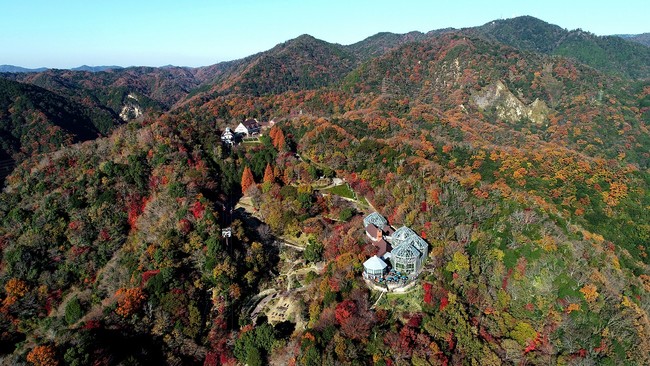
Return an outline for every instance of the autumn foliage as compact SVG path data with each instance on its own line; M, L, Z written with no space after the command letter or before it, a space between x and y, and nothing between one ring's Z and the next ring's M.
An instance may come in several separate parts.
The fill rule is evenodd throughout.
M286 143L284 132L279 127L275 126L273 127L272 127L269 133L269 137L270 137L273 145L277 150L281 151L285 149Z
M19 298L24 296L28 292L28 288L27 284L23 280L16 278L10 278L5 285L5 290L8 296Z
M51 346L45 345L40 345L42 346L37 346L30 351L27 356L27 361L31 363L36 366L58 366L59 362L56 357L55 349Z
M527 53L466 33L449 32L419 41L416 33L394 42L380 34L353 52L305 37L282 45L282 65L244 61L223 65L225 71L184 101L170 113L160 111L129 124L106 137L24 160L8 179L0 195L0 240L3 298L0 316L2 343L17 349L5 362L52 364L59 357L72 365L111 359L112 346L92 337L108 330L122 342L135 334L156 341L135 351L169 358L151 363L199 363L205 354L205 364L361 364L396 365L601 363L606 364L650 364L650 323L648 319L648 193L650 85L608 77L569 59ZM429 254L412 286L404 293L378 295L362 279L363 262L377 252L364 233L363 216L373 209L384 215L395 228L406 225L426 239ZM253 296L270 286L297 305L287 308L288 322L273 327L242 315ZM245 116L278 117L269 133L236 145L223 144L216 131ZM51 151L72 141L54 127L43 134L28 135L22 154ZM532 118L507 116L509 106L498 100L487 106L476 97L495 85L523 110L541 105ZM25 126L47 117L16 100L0 119ZM70 327L55 319L66 298L79 294L73 303L85 318ZM50 71L66 80L77 77L91 84L99 77L117 77L114 85L128 85L119 72L78 75L71 71ZM164 80L203 81L212 71L171 69ZM251 201L261 224L251 227L234 206L243 194ZM277 236L308 244L303 255L273 244ZM111 98L85 96L83 104L105 99L134 102L123 89ZM30 348L54 331L62 343ZM343 179L343 186L327 187L335 178ZM232 237L222 238L224 227L230 226ZM134 80L145 71L131 70ZM301 316L298 330L291 326Z
M246 193L250 187L252 187L255 183L252 171L251 170L247 165L244 169L241 179L241 188L243 193Z
M117 291L115 295L117 298L117 307L115 311L119 316L127 317L133 314L139 310L146 297L142 289L138 287L134 288L130 288L128 289L122 288Z
M270 164L267 164L267 165L264 172L263 181L265 183L273 183L275 179L273 169Z
M351 300L345 300L337 305L335 315L336 320L339 325L345 325L348 321L353 315L357 310L356 303Z

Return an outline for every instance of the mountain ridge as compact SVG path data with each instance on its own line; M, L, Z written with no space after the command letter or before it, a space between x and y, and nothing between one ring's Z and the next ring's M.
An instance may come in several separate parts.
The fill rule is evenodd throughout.
M639 44L648 45L648 33L633 35L623 35L597 36L581 29L569 30L528 15L511 18L495 20L480 26L461 28L445 28L432 30L425 33L418 31L403 33L380 32L348 45L325 42L331 45L347 50L362 60L380 55L387 50L407 42L417 41L455 31L469 32L482 35L517 48L549 54L560 54L570 57L574 57L582 62L591 63L583 55L571 53L561 47L566 38L586 35L587 44L582 46L611 49L620 48L627 53L635 51L642 53L647 62L648 54L643 49L617 42L613 37L633 42ZM99 72L117 69L135 68L148 66L93 66L83 65L68 70ZM0 73L42 72L51 68L38 68L32 69L9 65L0 65ZM208 69L220 64L228 64L250 58L252 55L240 59L232 60L210 65L194 67L180 67L201 73L200 69ZM310 37L315 40L313 36L304 34L278 44L278 45ZM645 77L649 74L645 71L631 75L636 78L638 74ZM178 67L171 65L167 65L159 68ZM524 30L523 34L514 31L518 29ZM257 54L273 50L277 46ZM620 64L622 59L618 59L616 63ZM622 75L628 74L623 71ZM612 72L611 66L608 70Z
M42 67L40 68L25 68L20 66L10 65L0 65L0 73L30 73L43 72L49 70L54 70L55 68ZM126 68L124 67L115 65L107 66L95 66L84 65L65 69L62 70L81 71L98 72Z
M0 143L4 154L19 162L34 154L56 151L61 147L72 143L94 139L103 134L107 134L119 121L116 115L82 105L38 86L16 82L0 78Z
M45 67L37 68L26 68L18 66L4 64L6 65L0 65L0 73L23 73L36 72L40 72L48 70L49 69Z
M580 62L610 74L636 79L650 79L650 48L615 36L598 36L580 29L570 31L531 16L522 16L514 18L489 22L482 26L462 29L468 32L481 35L520 49L574 58Z

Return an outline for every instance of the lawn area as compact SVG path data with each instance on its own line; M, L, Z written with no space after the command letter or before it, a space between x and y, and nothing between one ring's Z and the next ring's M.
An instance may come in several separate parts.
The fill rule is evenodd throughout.
M352 199L356 199L354 192L351 190L347 184L340 184L342 185L335 186L331 188L320 191L323 193L328 193L342 197Z
M242 140L242 143L245 144L259 144L260 142L259 138L255 137L253 138L246 138Z
M360 205L367 207L371 206L370 205L366 199L365 197L360 197L362 198L358 199Z
M389 293L385 295L377 305L377 307L387 309L403 311L407 312L422 311L423 294L424 295L420 284L415 284L415 288L406 293Z

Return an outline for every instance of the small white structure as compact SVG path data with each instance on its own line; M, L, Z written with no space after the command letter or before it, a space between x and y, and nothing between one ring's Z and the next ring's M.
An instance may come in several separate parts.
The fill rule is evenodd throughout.
M222 133L221 138L222 143L233 145L235 141L234 140L234 134L230 128L231 127L226 127L224 132Z
M364 274L367 276L382 276L386 273L387 265L384 261L375 255L371 257L363 263L364 269Z
M255 135L260 133L260 125L257 119L248 119L238 125L235 129L235 133L238 133L246 136L250 136Z

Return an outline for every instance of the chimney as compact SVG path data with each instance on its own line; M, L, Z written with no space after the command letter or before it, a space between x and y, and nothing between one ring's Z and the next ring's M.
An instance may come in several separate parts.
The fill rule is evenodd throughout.
M378 241L382 240L383 233L381 228L380 230L378 227L377 231L376 240Z

